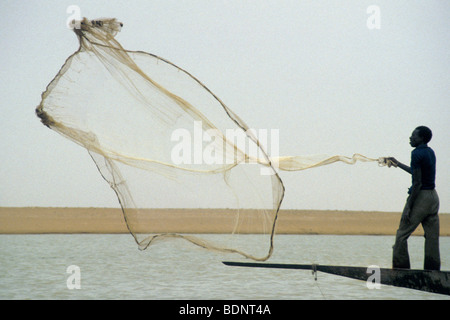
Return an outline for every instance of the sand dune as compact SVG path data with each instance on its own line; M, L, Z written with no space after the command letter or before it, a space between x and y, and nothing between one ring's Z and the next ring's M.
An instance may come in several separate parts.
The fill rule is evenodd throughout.
M2 207L0 211L0 233L5 234L77 233L128 233L121 210L108 208L10 208ZM279 215L276 232L280 234L331 234L354 235L394 235L399 223L400 213L388 212L323 211L301 210L282 210ZM170 232L185 233L219 233L228 232L231 216L226 209L148 209L140 219L140 224L144 230L154 233ZM450 236L450 214L440 214L441 236ZM423 230L421 225L413 235L423 235ZM151 221L159 221L156 226ZM253 230L247 230L250 234Z

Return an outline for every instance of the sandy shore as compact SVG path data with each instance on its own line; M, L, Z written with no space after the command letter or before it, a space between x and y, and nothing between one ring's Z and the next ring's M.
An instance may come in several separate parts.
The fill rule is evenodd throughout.
M103 208L10 208L0 207L0 233L5 234L77 233L128 233L121 209ZM394 235L396 231L400 217L400 213L388 212L321 211L301 210L282 210L279 215L277 226L277 234L331 234L354 235ZM225 209L208 210L190 209L153 209L145 211L145 215L140 216L139 224L143 229L152 233L172 232L183 233L219 233L228 232L232 223L231 216ZM440 214L440 220L441 236L450 236L450 214ZM423 230L421 225L413 235L423 235ZM252 229L246 231L251 233Z

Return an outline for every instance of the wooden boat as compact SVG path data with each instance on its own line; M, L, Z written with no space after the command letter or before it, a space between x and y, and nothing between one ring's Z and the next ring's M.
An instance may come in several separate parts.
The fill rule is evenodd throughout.
M312 270L315 274L317 271L365 281L379 281L381 284L418 290L447 295L450 295L450 271L437 271L425 270L403 269L398 269L345 266L292 264L270 263L242 262L237 262L223 261L224 264L230 266L247 267L270 268L293 269Z

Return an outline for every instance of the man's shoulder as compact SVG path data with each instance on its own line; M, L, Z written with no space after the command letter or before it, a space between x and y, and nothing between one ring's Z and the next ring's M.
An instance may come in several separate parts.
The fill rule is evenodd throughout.
M436 157L434 152L432 148L431 148L427 146L423 147L420 147L413 150L411 156L411 163L414 167L420 164L420 163L425 164L423 163L435 162Z
M426 145L421 145L423 146L416 147L416 148L412 150L412 154L419 154L434 153L434 150L430 147Z

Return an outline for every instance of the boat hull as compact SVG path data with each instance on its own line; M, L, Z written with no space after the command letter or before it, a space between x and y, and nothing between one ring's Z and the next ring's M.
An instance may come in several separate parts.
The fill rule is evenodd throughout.
M450 271L444 271L421 270L407 269L398 269L378 268L366 267L344 266L320 265L291 264L271 263L241 262L234 262L224 261L224 265L243 267L272 268L311 270L314 272L318 271L322 272L364 281L371 281L375 276L381 284L418 290L447 295L450 295Z

